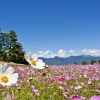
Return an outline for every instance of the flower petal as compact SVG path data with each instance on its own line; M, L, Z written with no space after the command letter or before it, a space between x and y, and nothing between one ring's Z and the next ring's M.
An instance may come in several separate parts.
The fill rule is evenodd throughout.
M38 59L38 61L36 63L37 66L45 66L45 63L40 59Z
M13 74L14 72L14 68L10 67L8 67L8 68L5 73L5 74L10 75L8 74Z
M89 99L92 100L100 100L100 96L93 96Z
M5 72L7 68L7 64L0 64L0 74L4 73Z

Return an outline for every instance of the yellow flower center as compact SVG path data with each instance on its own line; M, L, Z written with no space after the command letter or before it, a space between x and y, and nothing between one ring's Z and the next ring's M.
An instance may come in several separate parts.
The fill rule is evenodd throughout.
M74 98L74 100L77 100L77 98Z
M36 61L32 60L31 63L31 64L36 65Z
M1 79L2 82L7 83L8 81L8 77L6 76L2 76Z

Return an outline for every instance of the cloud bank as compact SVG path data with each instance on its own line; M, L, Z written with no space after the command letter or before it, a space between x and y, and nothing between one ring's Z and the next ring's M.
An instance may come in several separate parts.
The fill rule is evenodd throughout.
M94 49L84 49L82 52L83 55L87 55L94 56L100 56L100 50Z
M49 58L53 58L57 56L58 57L64 58L67 57L72 56L85 55L96 56L100 56L100 50L94 49L84 49L81 51L77 52L73 50L69 50L69 51L63 49L59 49L59 50L54 52L49 50L43 51L33 52L33 54L39 57Z

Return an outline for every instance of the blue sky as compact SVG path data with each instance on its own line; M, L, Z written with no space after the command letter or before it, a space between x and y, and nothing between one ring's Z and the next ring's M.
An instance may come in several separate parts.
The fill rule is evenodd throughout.
M25 51L35 51L46 50L57 51L58 49L73 50L79 51L85 49L100 49L100 0L0 0L0 28L1 26L3 32L7 32L10 30L15 30L17 33L19 40L22 44Z

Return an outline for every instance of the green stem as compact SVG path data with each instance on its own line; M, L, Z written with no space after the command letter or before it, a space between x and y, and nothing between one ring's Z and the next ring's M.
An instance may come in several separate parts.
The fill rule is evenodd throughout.
M24 89L23 91L28 92L24 90L26 90L28 89L25 89L26 88L32 83L30 81L30 83L25 86L27 87L24 87ZM24 94L20 95L20 97L16 100L20 100Z

